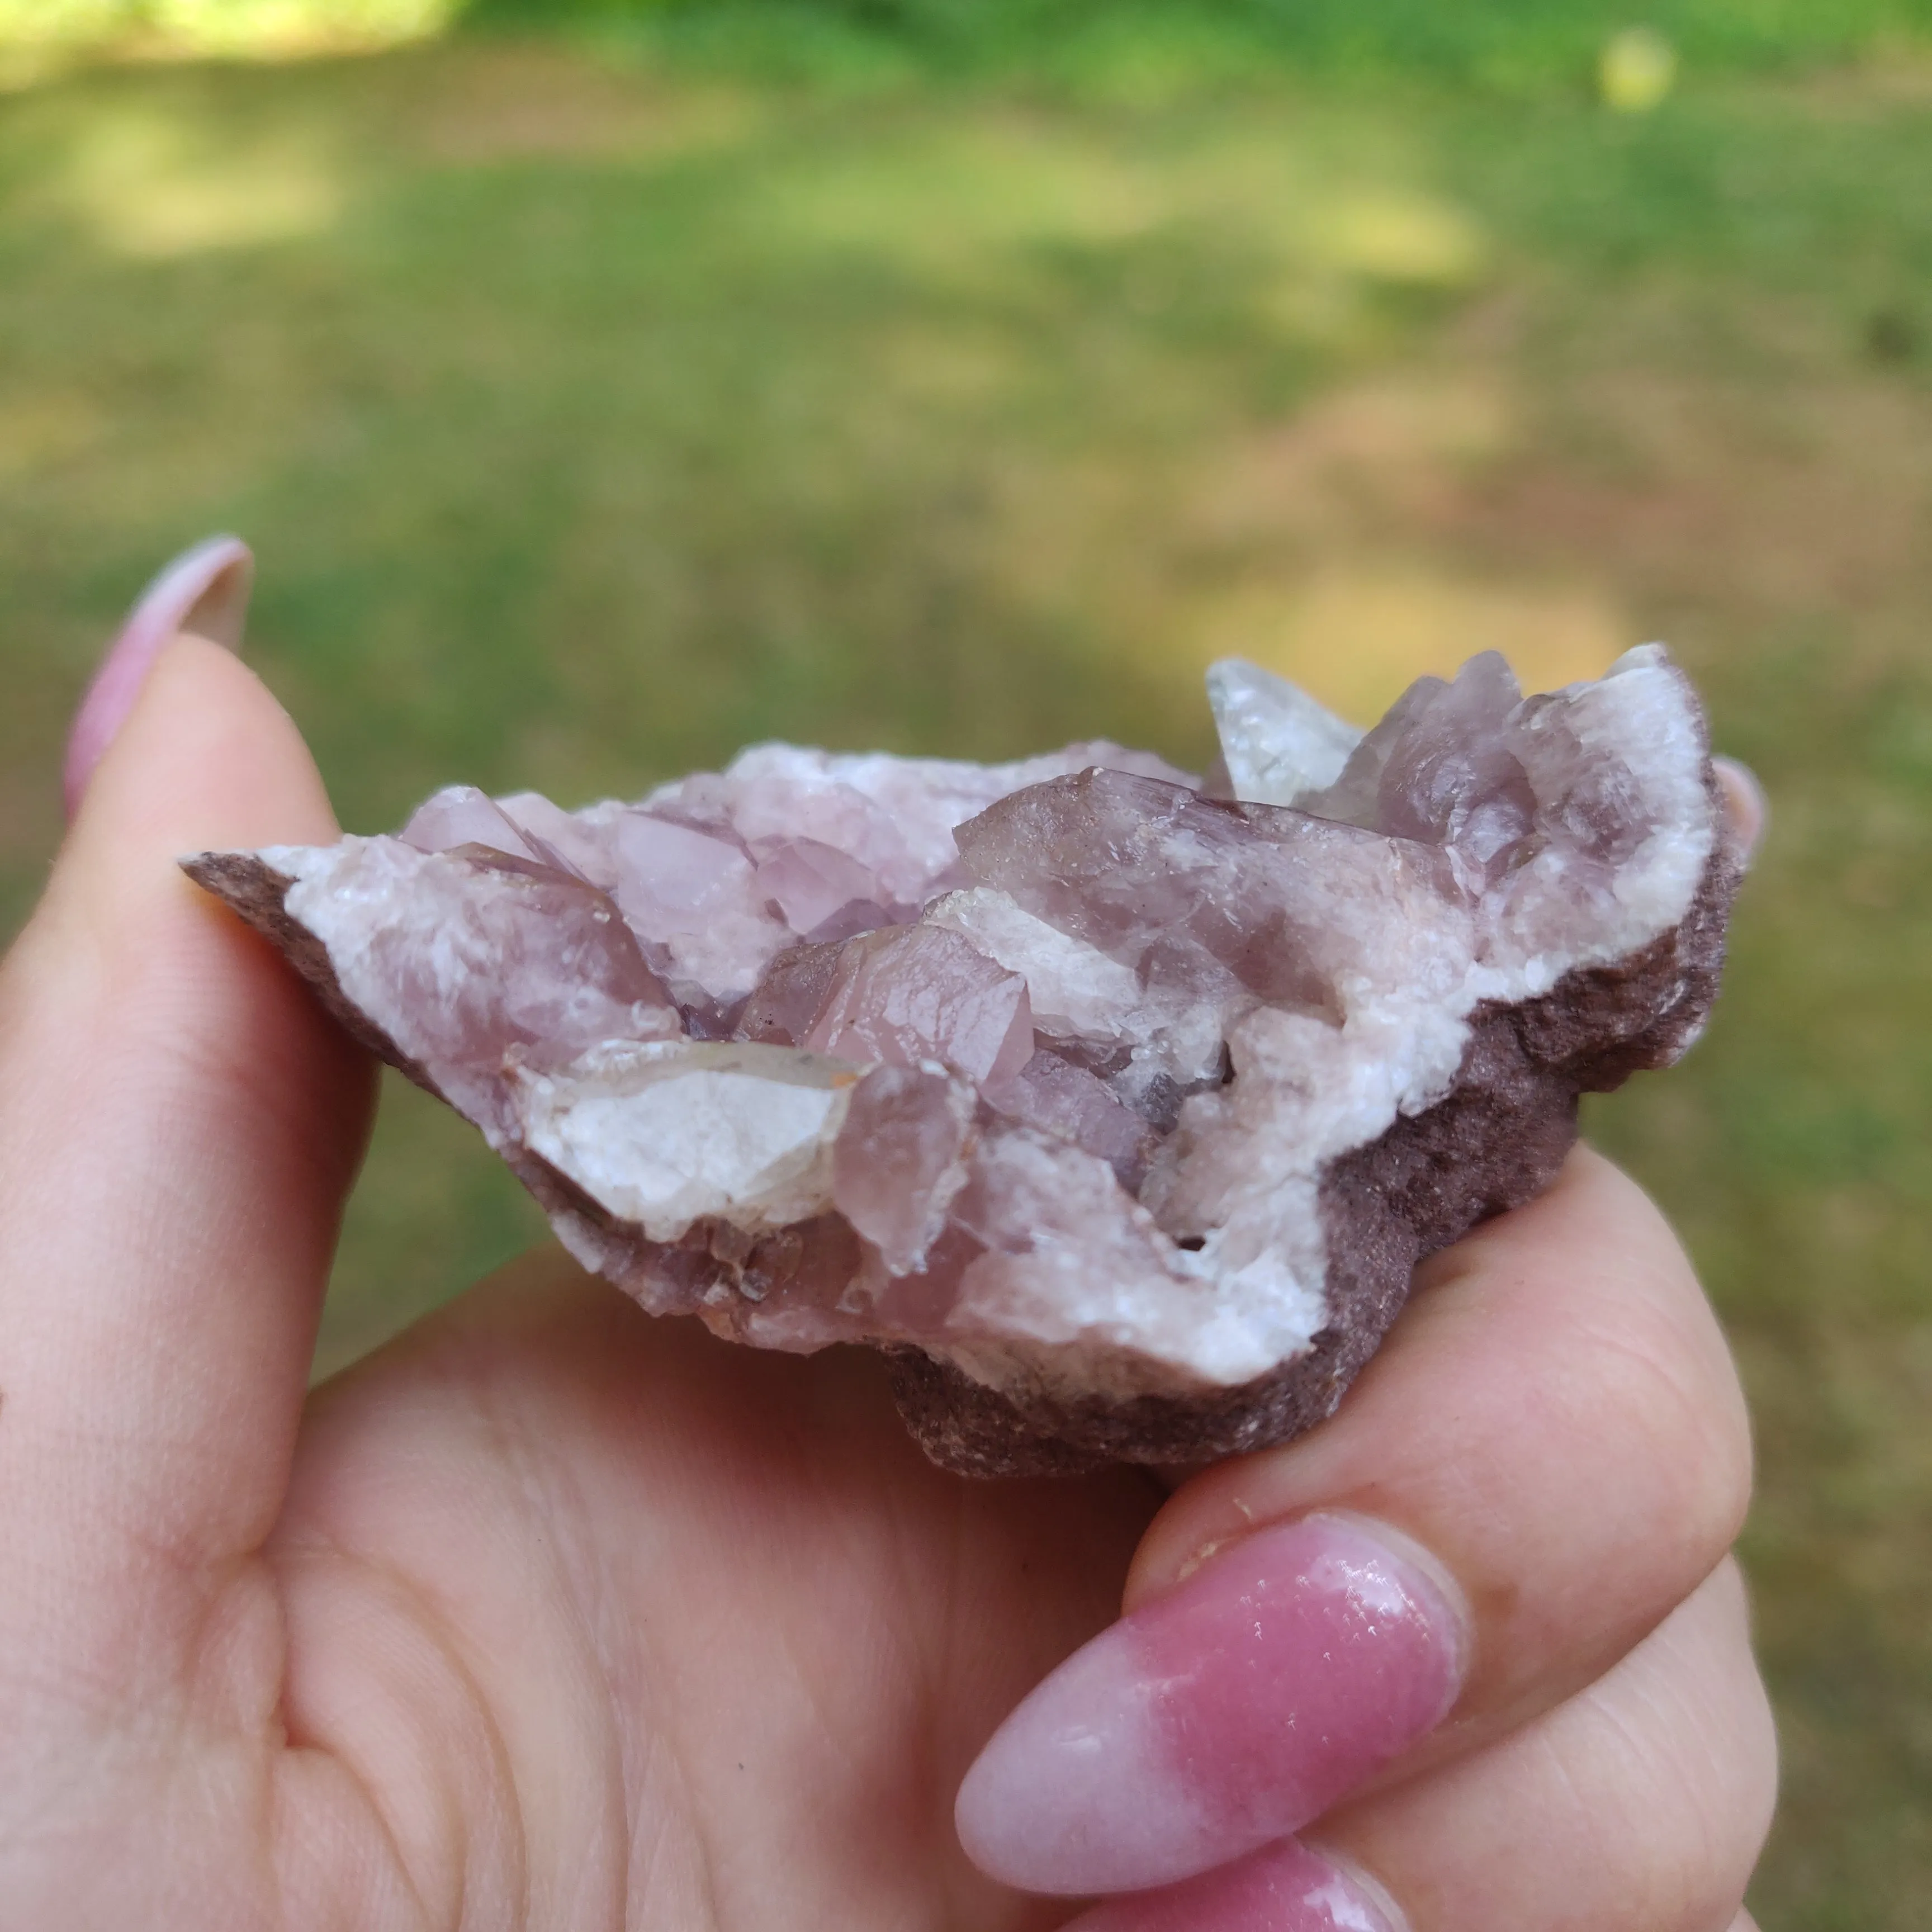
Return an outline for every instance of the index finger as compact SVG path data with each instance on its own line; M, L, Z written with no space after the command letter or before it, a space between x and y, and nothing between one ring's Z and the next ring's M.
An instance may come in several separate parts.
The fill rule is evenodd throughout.
M1602 1159L1580 1149L1549 1193L1425 1264L1410 1308L1334 1419L1294 1444L1215 1467L1179 1490L1148 1532L1128 1580L1126 1617L1054 1672L1007 1720L962 1788L960 1828L976 1860L1010 1883L1055 1892L1135 1889L1208 1868L1292 1832L1376 1777L1401 1778L1489 1742L1597 1678L1707 1576L1736 1534L1749 1491L1748 1428L1729 1352L1681 1249L1642 1192Z

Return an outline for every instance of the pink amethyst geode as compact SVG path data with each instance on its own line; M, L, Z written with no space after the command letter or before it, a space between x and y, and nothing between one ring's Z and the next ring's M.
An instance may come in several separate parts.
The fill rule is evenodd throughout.
M887 1350L908 1424L937 1461L975 1474L1075 1470L1109 1460L1186 1462L1280 1442L1329 1414L1397 1312L1417 1260L1546 1185L1574 1137L1577 1096L1676 1058L1704 1024L1743 852L1722 805L1696 695L1660 649L1643 648L1597 681L1526 699L1496 653L1413 686L1365 736L1268 672L1228 662L1208 675L1222 752L1207 782L1102 742L997 767L764 746L645 798L566 812L538 795L440 792L396 836L196 857L186 869L277 942L356 1035L476 1124L540 1201L571 1252L658 1314L694 1314L731 1340L800 1352L850 1340Z

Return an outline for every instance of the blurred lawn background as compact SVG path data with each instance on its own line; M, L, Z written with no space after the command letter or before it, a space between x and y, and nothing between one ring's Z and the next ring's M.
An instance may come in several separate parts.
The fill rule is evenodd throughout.
M452 8L444 0L0 0L0 931L25 915L58 834L56 777L64 722L103 641L145 577L189 541L234 528L261 557L250 655L308 731L350 828L385 829L439 783L627 794L760 737L998 757L1103 732L1198 764L1208 749L1199 671L1228 652L1275 665L1365 719L1413 675L1498 644L1540 685L1594 673L1630 644L1666 638L1708 694L1719 745L1758 768L1774 808L1718 1022L1684 1068L1592 1106L1592 1130L1659 1195L1685 1233L1736 1339L1759 1418L1763 1484L1746 1544L1787 1754L1784 1810L1754 1900L1766 1932L1918 1932L1932 1892L1932 0L1658 0L1637 20L1611 0L1238 0L1133 7L1051 0L737 0ZM321 1357L340 1364L535 1236L536 1215L464 1128L393 1086L344 1244Z

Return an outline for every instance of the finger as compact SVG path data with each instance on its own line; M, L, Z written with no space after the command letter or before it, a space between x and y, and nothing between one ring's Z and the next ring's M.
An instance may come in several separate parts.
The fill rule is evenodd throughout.
M1378 1880L1404 1910L1414 1932L1450 1932L1492 1924L1563 1927L1566 1932L1718 1932L1732 1925L1768 1829L1775 1798L1777 1748L1769 1706L1751 1657L1745 1592L1735 1563L1728 1562L1604 1678L1499 1744L1324 1821L1321 1837Z
M1742 857L1748 860L1761 839L1768 820L1768 804L1762 789L1750 768L1732 758L1714 757L1712 765L1727 817Z
M179 874L177 856L206 847L328 839L335 830L318 778L290 721L235 656L204 639L180 635L160 650L92 778L43 903L0 972L0 1527L10 1557L46 1586L10 1595L12 1615L42 1618L44 1627L4 1632L8 1654L107 1672L144 1600L152 1619L135 1651L165 1634L164 1600L192 1619L198 1579L266 1534L283 1488L319 1304L343 1198L359 1154L370 1096L370 1071L268 950Z
M1210 1470L1172 1498L1141 1546L1126 1591L1127 1616L1051 1676L1003 1726L961 1790L959 1827L973 1856L1006 1882L1045 1892L1104 1892L1156 1886L1220 1864L1294 1831L1376 1775L1406 1775L1486 1744L1600 1677L1706 1576L1736 1534L1749 1487L1748 1436L1733 1369L1708 1306L1669 1230L1636 1187L1596 1156L1580 1151L1548 1194L1424 1264L1412 1304L1334 1420L1297 1443Z
M1472 1932L1498 1925L1565 1932L1752 1932L1737 1906L1768 1826L1775 1786L1775 1742L1762 1688L1751 1664L1742 1587L1728 1562L1604 1679L1497 1746L1323 1821L1318 1846L1288 1842L1164 1891L1112 1902L1074 1922L1076 1932Z

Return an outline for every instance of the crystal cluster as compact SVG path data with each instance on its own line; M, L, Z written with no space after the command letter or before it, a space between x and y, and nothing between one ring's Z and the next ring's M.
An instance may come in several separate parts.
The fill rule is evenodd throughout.
M1720 806L1695 694L1659 649L1646 646L1596 682L1526 699L1496 653L1416 685L1364 736L1269 673L1228 662L1208 677L1221 752L1205 781L1102 742L996 767L764 746L644 799L566 812L536 794L439 793L395 836L192 860L188 869L278 941L358 1035L472 1120L538 1195L572 1251L660 1314L694 1313L734 1340L793 1351L855 1340L892 1352L903 1408L930 1453L969 1471L1075 1468L1108 1457L1184 1460L1276 1441L1328 1414L1399 1307L1416 1258L1546 1184L1573 1136L1576 1096L1681 1052L1708 1010L1741 856Z

